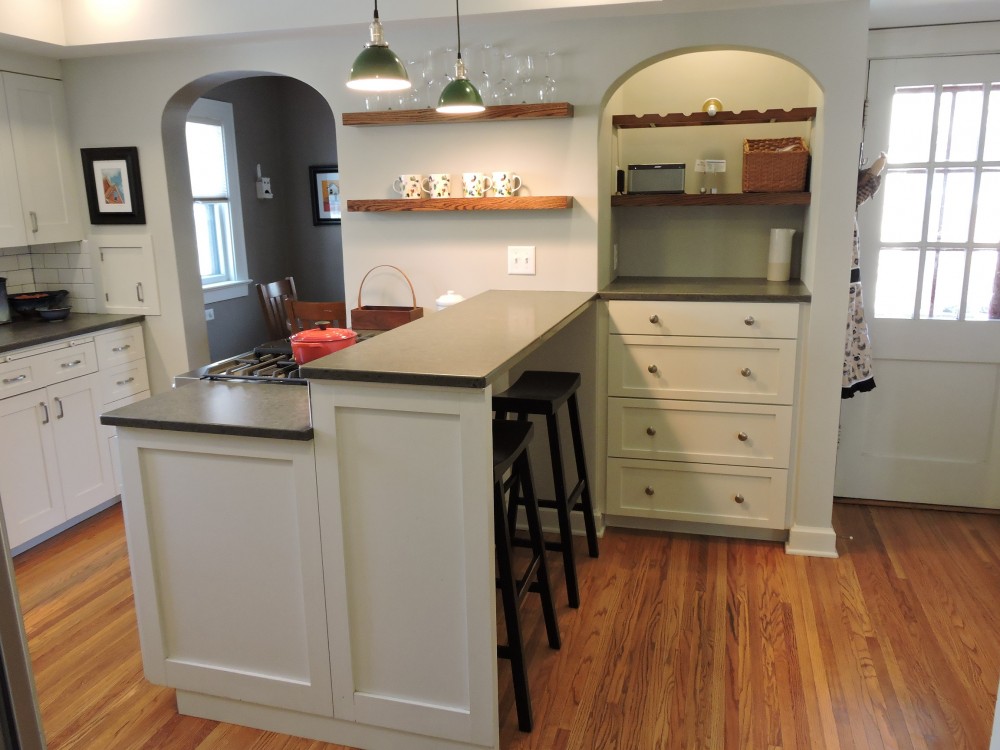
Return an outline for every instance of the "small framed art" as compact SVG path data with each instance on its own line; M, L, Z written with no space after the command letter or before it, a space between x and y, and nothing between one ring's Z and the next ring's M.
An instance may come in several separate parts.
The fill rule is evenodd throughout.
M91 224L146 224L139 168L137 147L118 147L114 148L81 148L85 185Z
M311 189L313 220L314 225L331 224L341 224L341 200L339 174L338 165L327 165L325 166L310 166L309 171L311 183Z

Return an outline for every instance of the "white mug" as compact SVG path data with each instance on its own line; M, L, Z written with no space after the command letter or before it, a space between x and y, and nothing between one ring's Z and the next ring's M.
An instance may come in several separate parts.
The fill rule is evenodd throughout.
M451 175L442 173L433 173L423 179L422 187L424 191L429 194L431 198L447 198L451 196Z
M510 172L494 172L492 175L493 186L494 192L497 197L512 197L522 184L521 178L517 175Z
M405 174L397 177L393 183L393 190L397 193L401 194L404 199L418 199L422 197L422 188L423 176L418 174Z
M486 193L492 186L492 181L490 177L483 173L463 173L463 195L467 198L479 198L484 197Z

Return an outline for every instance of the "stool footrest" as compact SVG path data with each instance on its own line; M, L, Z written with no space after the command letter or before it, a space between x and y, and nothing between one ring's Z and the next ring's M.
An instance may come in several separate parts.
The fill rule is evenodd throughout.
M565 504L571 510L582 509L581 497L583 492L586 487L586 481L581 479L577 483L568 495ZM537 502L540 508L555 509L559 507L559 501L552 499L538 499Z

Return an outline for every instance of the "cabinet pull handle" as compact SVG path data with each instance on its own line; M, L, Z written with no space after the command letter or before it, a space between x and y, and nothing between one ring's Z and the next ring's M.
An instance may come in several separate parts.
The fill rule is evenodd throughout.
M650 436L654 436L656 434L656 430L653 426L649 426L646 430L646 434Z
M654 364L650 364L647 368L648 372L652 374L654 374L658 372L658 367Z
M38 224L37 215L35 211L30 211L29 213L31 224L33 234L38 232Z
M135 381L135 377L133 376L128 378L124 380L118 381L116 383L117 386L124 386L130 383Z
M61 367L65 369L69 369L80 365L83 361L79 359L69 362L61 363Z
M48 424L50 420L48 407L45 402L39 402L39 406L43 409L44 414L42 422L43 425Z
M63 406L62 399L57 396L54 400L58 408L57 419L61 419L64 418L64 410Z
M753 316L749 315L744 319L745 326L753 326L756 322Z
M137 299L139 303L144 303L144 296L143 291L142 282L136 282L136 289Z
M748 434L742 431L737 434L738 441L745 442L748 440Z
M651 496L654 495L654 490L652 486L646 486L644 491L647 496Z
M747 367L743 367L740 371L740 373L743 377L748 378L750 377L752 373L751 369Z
M4 385L9 385L23 381L27 379L27 374L21 374L17 376L10 378L4 378L2 381Z
M120 353L126 351L131 348L131 344L123 344L125 345L117 346L112 348L112 353Z
M652 324L657 324L659 321L659 316L656 314L654 314L649 317L649 322Z
M745 501L745 497L741 494L736 494L734 497L734 501L738 504L743 504Z

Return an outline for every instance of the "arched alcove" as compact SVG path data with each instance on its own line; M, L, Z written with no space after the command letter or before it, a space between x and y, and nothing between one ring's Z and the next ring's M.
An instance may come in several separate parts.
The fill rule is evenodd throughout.
M326 99L310 86L292 77L254 72L231 72L202 77L177 91L164 109L162 129L172 225L185 328L189 339L207 340L208 354L201 361L213 361L243 352L268 339L255 290L250 284L247 295L210 304L215 318L206 324L192 213L185 131L186 118L192 104L200 97L229 102L233 107L248 275L253 282L267 282L294 275L300 298L318 300L344 300L342 247L340 225L313 225L308 166L338 164L334 115ZM256 192L257 164L271 180L273 199L259 199Z

